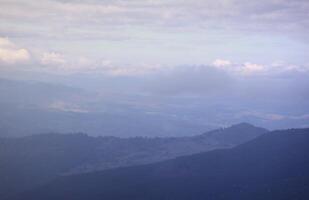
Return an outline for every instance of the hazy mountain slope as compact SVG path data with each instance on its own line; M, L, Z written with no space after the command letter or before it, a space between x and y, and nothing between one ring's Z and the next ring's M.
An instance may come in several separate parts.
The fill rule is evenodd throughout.
M110 170L94 173L63 177L49 184L26 193L15 199L48 200L54 199L61 200L83 200L87 199L96 200L104 200L108 199L119 200L137 200L168 199L187 200L192 199L197 200L208 199L223 200L240 199L263 200L267 199L288 200L292 199L305 200L309 198L309 129L300 129L296 130L275 131L232 149L213 151L179 158L155 164Z
M268 131L262 128L256 127L246 123L242 123L223 129L219 129L196 136L190 137L159 138L144 138L140 137L124 139L114 138L112 137L107 140L102 141L101 145L98 146L94 160L84 165L79 166L70 172L84 172L105 169L123 166L127 166L141 164L145 164L173 158L179 156L191 154L223 148L229 148L253 139L258 136Z
M12 194L48 181L59 175L86 172L119 167L151 163L173 158L178 156L192 154L220 148L228 148L243 143L260 135L266 133L265 129L256 127L243 123L224 129L220 129L194 137L164 138L144 138L140 137L132 138L102 137L91 137L81 134L62 135L64 134L53 134L30 136L22 138L0 139L0 177L0 195Z
M203 123L188 116L184 120L182 111L176 111L166 107L159 102L153 103L153 99L144 97L137 94L133 95L118 93L102 88L98 91L90 91L64 85L33 81L8 80L0 78L0 137L18 137L51 132L67 133L76 132L87 132L87 134L95 136L105 136L110 135L122 137L147 136L186 136L199 134L200 132L219 127L205 124L205 119ZM173 106L178 102L172 102Z
M36 185L43 183L45 183L63 172L68 170L77 165L84 163L89 159L89 155L93 154L97 143L96 139L81 134L65 135L48 134L15 139L1 139L0 142L0 191L0 197L3 195L15 193L25 189L31 188Z

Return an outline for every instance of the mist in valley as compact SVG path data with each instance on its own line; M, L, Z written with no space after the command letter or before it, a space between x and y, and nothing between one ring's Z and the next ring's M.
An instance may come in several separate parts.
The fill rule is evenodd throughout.
M0 200L110 200L151 200L166 199L189 200L210 199L217 200L246 199L309 200L309 84L308 45L309 3L304 0L291 1L287 0L252 1L236 0L191 0L187 1L165 0L100 1L96 0L45 0L38 2L31 0L0 0Z

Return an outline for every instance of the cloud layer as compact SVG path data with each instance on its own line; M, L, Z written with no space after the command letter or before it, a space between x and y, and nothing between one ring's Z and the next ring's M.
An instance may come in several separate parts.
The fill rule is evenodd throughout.
M52 82L58 79L69 79L70 83L100 91L103 87L107 90L123 94L151 96L154 100L162 101L175 98L187 98L191 101L180 106L195 106L195 98L200 98L196 110L189 110L195 113L201 110L226 109L222 114L227 118L239 117L246 118L254 117L263 120L284 122L284 120L307 119L308 110L309 60L309 0L263 0L257 1L235 0L155 0L43 0L39 2L32 0L0 0L0 72L2 77L18 77L24 79L35 78ZM78 110L80 108L58 102L53 105L54 108Z
M22 46L31 47L33 51L74 55L76 59L93 58L97 59L110 60L126 65L139 63L173 65L192 64L196 65L209 63L218 58L252 63L263 62L269 63L277 60L281 60L291 63L303 64L308 56L309 8L309 2L305 0L266 0L256 1L234 0L193 0L189 1L169 0L133 0L129 1L123 0L112 1L108 0L99 1L95 0L80 1L74 0L43 0L38 3L32 0L2 0L0 4L1 8L0 19L0 36L9 38L20 42ZM22 50L17 52L6 52L6 57L10 57L14 54L19 53L21 57L26 58L26 52ZM248 68L259 70L257 66L248 65Z
M115 1L106 0L102 1L77 1L73 0L61 1L43 0L39 5L36 1L16 0L4 0L0 2L3 9L1 13L1 18L9 21L29 23L40 23L47 20L51 23L38 30L38 34L46 28L51 26L51 28L60 28L67 26L65 30L69 32L76 33L72 36L82 36L83 32L78 32L77 28L82 26L83 28L93 26L98 27L98 31L92 30L88 32L84 29L85 37L92 35L86 34L92 31L99 33L100 29L106 27L112 27L116 28L120 26L132 25L170 28L175 27L190 27L199 26L202 28L213 28L222 29L239 28L251 30L266 31L290 31L285 34L300 34L307 38L303 31L308 31L309 18L308 14L309 4L307 0L298 0L294 1L286 0L253 1L235 0L221 0L217 1L205 0L180 1L172 0L159 1L145 0L137 0L127 1L123 0ZM61 32L52 32L44 36L66 37L65 33ZM12 32L18 33L17 29L11 28ZM34 27L28 27L30 32ZM9 31L8 29L1 31Z
M28 50L23 48L20 48L16 46L7 38L1 38L0 36L0 64L18 64L22 63L27 62L30 60L30 54Z

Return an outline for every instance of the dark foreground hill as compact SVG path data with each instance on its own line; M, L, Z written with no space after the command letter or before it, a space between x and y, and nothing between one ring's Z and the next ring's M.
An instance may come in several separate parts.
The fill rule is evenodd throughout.
M88 200L156 200L160 199L183 200L237 200L241 199L260 200L297 200L309 200L309 129L292 129L294 130L277 131L266 134L252 141L231 149L213 151L179 158L154 164L116 169L93 173L63 177L51 183L21 195L17 200L27 199L36 200Z
M152 163L173 158L179 156L208 151L215 149L229 148L248 141L265 133L265 129L242 123L228 128L216 130L192 137L166 138L143 138L139 137L135 138L99 137L90 137L84 134L73 134L69 135L53 134L39 135L13 139L0 139L0 200L5 196L14 194L46 183L61 175L67 174L88 172L119 167Z

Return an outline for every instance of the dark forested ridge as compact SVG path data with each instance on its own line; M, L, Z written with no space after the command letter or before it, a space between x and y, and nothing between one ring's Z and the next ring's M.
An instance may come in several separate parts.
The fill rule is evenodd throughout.
M45 184L60 175L64 175L95 171L100 170L126 166L152 163L177 157L178 156L186 155L208 151L215 149L229 148L248 141L267 132L265 129L252 126L251 124L242 123L223 129L214 130L197 136L189 137L159 138L145 138L141 137L131 138L103 137L91 137L84 134L49 134L29 136L21 138L14 138L0 139L0 198L9 195L33 188L41 184Z
M104 200L108 199L119 200L153 200L157 199L198 200L206 199L223 200L239 199L266 200L274 199L279 200L289 200L293 199L304 200L309 199L309 129L293 129L289 130L271 132L246 143L230 149L212 151L178 158L154 164L108 170L86 174L62 177L46 185L25 193L15 199L48 200L84 200L88 199L95 200Z

